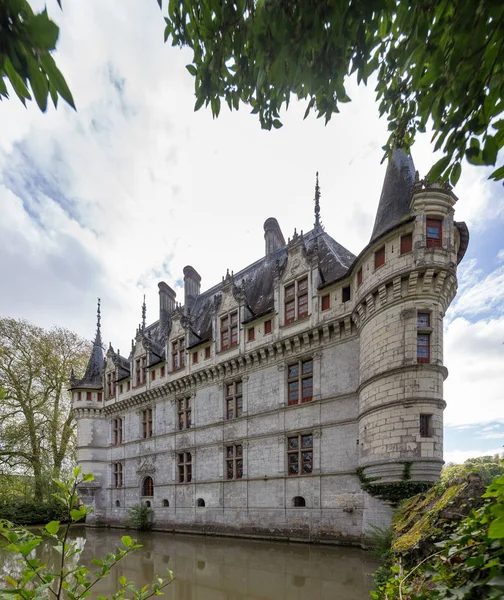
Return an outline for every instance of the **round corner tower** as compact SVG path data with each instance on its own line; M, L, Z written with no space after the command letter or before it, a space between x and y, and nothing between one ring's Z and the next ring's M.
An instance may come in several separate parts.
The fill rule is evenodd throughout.
M101 517L100 508L104 500L101 495L106 484L107 449L108 445L108 428L103 413L103 375L104 359L100 329L100 306L98 303L98 319L97 330L91 353L83 379L78 379L72 376L71 380L70 391L72 395L72 412L78 424L77 429L77 463L84 474L91 473L94 477L94 481L79 485L79 495L84 503L92 507L94 511L87 518L88 523L99 522Z
M432 482L438 478L443 462L443 383L448 373L443 363L443 317L457 290L456 267L467 247L468 235L465 223L454 223L454 205L457 199L448 185L419 182L411 158L399 150L395 152L388 166L371 241L355 266L356 303L353 317L360 331L359 406L359 463L366 477L377 477L382 484L410 478L414 481Z

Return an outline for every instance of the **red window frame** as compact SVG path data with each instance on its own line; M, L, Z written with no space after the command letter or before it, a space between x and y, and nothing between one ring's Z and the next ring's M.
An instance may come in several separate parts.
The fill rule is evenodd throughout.
M123 386L122 382L119 386L119 394L122 394L123 392Z
M151 372L151 381L154 381L156 378L156 372L157 371L153 370Z
M254 341L255 339L255 329L254 327L250 327L247 331L247 341L250 342Z
M190 452L186 452L178 454L178 483L187 483L191 482L192 478L192 457Z
M160 377L164 377L165 375L165 366L163 366L165 365L161 366L160 371Z
M142 496L145 497L153 497L154 495L154 486L152 477L148 476L144 479L142 486Z
M242 380L225 383L225 395L226 415L226 419L229 420L236 418L241 417L243 413L243 389Z
M308 278L307 276L285 286L284 291L284 323L289 324L297 320L304 318L308 316L308 310L309 306L308 301Z
M228 480L239 479L243 478L243 446L239 444L238 445L226 446L226 477Z
M328 310L330 307L330 294L329 294L322 296L321 303L321 310L324 311Z
M184 336L172 341L172 371L176 371L185 367L185 340Z
M152 409L153 408L147 408L142 411L142 435L144 439L152 437L153 433Z
M147 367L146 364L146 356L142 356L141 359L141 367L142 379L142 383L145 384L147 379L146 376Z
M209 359L211 356L211 350L210 346L209 346L205 348L205 360Z
M141 385L142 381L141 380L141 363L140 359L136 359L135 364L135 370L136 382L136 386Z
M220 335L221 333L221 350L225 350L238 345L238 311L233 311L221 318Z
M408 253L412 251L412 234L410 233L405 235L401 236L400 243L400 255Z
M287 375L288 401L288 405L291 406L311 401L313 398L313 360L299 361L288 366Z
M357 285L360 286L363 282L363 277L362 266L357 273Z
M312 474L313 470L313 434L302 434L294 436L288 438L287 443L287 452L288 474L290 476L299 476Z
M91 401L92 399L92 392L88 391L87 393L86 391L86 399L87 401Z
M191 428L192 424L191 418L192 412L192 406L191 397L187 397L178 399L178 430L181 431Z
M264 334L270 334L272 331L272 320L270 319L264 322Z
M385 264L385 246L383 246L383 247L376 251L375 254L375 269Z
M192 363L193 365L198 363L198 351L196 351L192 353Z
M102 392L98 392L98 401L100 401L101 403L102 399Z
M427 218L426 223L426 248L438 247L442 246L442 219Z
M112 399L115 395L115 383L112 378L114 373L110 372L107 375L107 397ZM87 392L88 395L91 392ZM89 399L91 398L86 398Z
M127 390L125 391L129 392L131 388L131 383L129 380L127 383Z
M123 423L122 418L117 418L113 419L113 444L115 445L119 445L123 443Z
M114 463L113 476L114 474L114 486L115 488L119 488L123 487L123 467L122 463L118 462L119 463Z

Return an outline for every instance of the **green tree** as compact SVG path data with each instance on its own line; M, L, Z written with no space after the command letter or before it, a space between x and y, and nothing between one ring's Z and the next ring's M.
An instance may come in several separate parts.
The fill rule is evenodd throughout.
M24 105L31 97L30 88L40 109L45 112L49 93L56 108L59 95L75 109L74 102L70 91L51 54L55 48L59 32L58 26L50 20L46 9L39 13L34 13L27 0L1 0L0 5L0 99L9 97L5 80L9 80L14 91Z
M48 492L46 482L59 477L62 470L72 457L75 425L71 411L70 395L67 390L69 375L72 369L77 372L83 371L89 354L89 343L70 331L62 328L45 330L26 321L2 318L0 322L0 386L3 390L3 397L0 401L0 468L5 472L32 475L34 484L34 499L39 502L43 501Z
M487 485L496 477L503 474L504 470L502 461L504 454L501 457L497 454L493 456L487 455L488 456L469 458L462 464L447 463L442 470L440 478L443 483L448 484L454 480L462 477L471 471L475 471L479 473L484 484Z
M282 127L279 110L288 106L292 94L307 100L306 117L312 109L327 122L339 109L339 104L351 101L344 86L349 76L355 72L358 82L366 83L374 72L377 76L376 94L381 115L387 115L390 136L384 148L388 153L394 147L411 148L417 131L424 131L430 119L436 149L442 149L444 156L430 171L429 178L448 177L453 185L458 181L463 157L475 165L496 165L498 151L504 144L504 119L498 117L504 112L504 4L498 0L466 1L462 0L371 0L352 2L345 0L168 0L165 36L174 45L187 46L193 50L193 61L186 67L195 79L196 109L210 105L213 115L219 116L222 99L233 109L238 109L240 101L250 105L265 129ZM504 165L490 175L496 180L504 178Z

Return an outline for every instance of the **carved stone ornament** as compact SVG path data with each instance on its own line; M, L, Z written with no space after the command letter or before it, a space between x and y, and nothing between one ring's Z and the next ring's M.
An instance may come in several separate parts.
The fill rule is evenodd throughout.
M151 473L157 471L154 465L155 459L155 455L150 455L146 457L140 457L138 460L138 466L136 470L137 474L146 473Z

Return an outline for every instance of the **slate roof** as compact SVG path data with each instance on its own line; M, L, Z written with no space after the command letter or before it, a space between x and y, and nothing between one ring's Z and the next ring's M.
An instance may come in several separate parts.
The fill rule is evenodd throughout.
M415 167L411 156L406 154L403 150L395 149L388 164L377 211L373 231L371 236L370 243L374 242L377 238L397 225L406 217L410 215L409 209L409 205L412 194L415 181Z
M100 389L103 387L102 380L102 376L104 364L104 354L102 344L100 329L98 327L87 367L83 378L79 379L72 375L70 383L70 389L78 388L89 389Z

